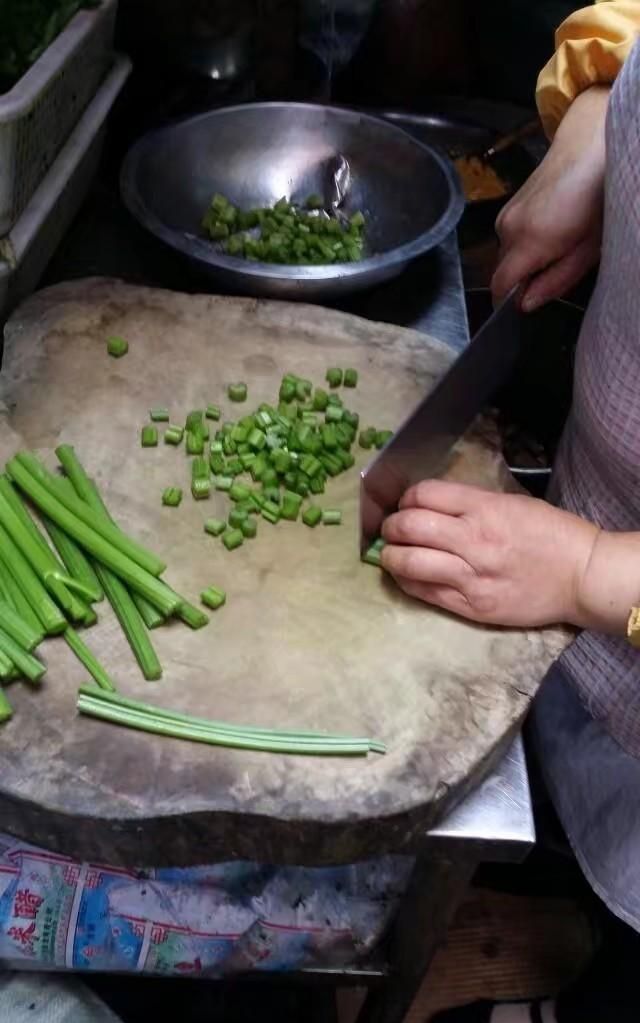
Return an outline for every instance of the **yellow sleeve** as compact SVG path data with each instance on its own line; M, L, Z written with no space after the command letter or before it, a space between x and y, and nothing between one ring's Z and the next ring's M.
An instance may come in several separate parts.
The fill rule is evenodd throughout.
M593 85L612 83L630 52L640 31L640 0L596 0L595 5L576 11L561 25L556 34L556 52L539 76L536 97L539 112L547 135L552 137L569 106L579 93Z

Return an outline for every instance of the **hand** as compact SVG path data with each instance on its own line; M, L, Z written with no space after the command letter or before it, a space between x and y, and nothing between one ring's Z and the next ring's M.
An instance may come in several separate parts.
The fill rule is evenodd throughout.
M387 518L382 531L387 544L382 553L382 566L391 573L400 587L409 595L476 622L495 625L529 627L561 623L581 625L591 624L583 605L583 587L599 532L596 526L544 502L525 496L493 493L474 487L441 481L427 481L409 489L401 500L399 511Z
M575 100L561 124L547 156L521 189L503 209L495 225L500 243L500 258L491 284L494 300L501 300L518 284L524 285L520 303L525 311L531 311L552 299L567 293L599 260L602 232L605 160L604 128L609 92L609 87L597 86L589 89Z

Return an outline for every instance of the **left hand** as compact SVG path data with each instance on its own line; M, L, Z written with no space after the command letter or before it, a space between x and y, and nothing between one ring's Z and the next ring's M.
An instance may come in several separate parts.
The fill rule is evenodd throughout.
M408 489L400 503L400 510L385 521L382 534L387 543L382 553L382 566L391 573L400 587L409 595L476 622L495 625L529 627L563 623L586 626L581 603L584 582L600 531L594 524L528 496L494 493L467 485L431 480Z

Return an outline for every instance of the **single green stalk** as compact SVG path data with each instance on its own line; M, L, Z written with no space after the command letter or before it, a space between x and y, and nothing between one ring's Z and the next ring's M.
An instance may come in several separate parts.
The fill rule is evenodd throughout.
M213 722L207 722L204 727L182 721L176 717L165 717L157 712L159 708L132 709L114 702L101 700L97 694L90 694L81 690L77 704L79 712L142 731L224 747L284 754L315 755L366 756L370 749L369 741L344 739L338 742L320 736L312 738L283 737L274 732L257 735L250 731L232 732L224 726L220 728Z
M217 731L243 735L252 735L256 737L276 737L282 739L302 739L326 743L347 744L358 743L371 746L384 747L383 743L363 737L353 737L338 733L285 729L271 729L259 726L236 724L186 714L126 697L117 692L113 693L104 691L87 684L79 686L79 694L92 698L101 703L107 703L144 713L152 714L157 717L195 726L204 729L211 728Z
M64 638L67 644L95 681L102 691L113 692L117 691L115 685L105 670L88 648L75 630L69 626L64 633Z
M145 679L150 680L159 680L162 675L162 668L146 629L145 623L128 590L119 578L102 565L96 565L97 571L108 600L112 607Z

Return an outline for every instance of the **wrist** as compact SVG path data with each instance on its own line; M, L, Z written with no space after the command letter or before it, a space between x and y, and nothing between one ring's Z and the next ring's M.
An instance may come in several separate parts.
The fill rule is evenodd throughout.
M594 541L590 556L580 577L577 589L575 624L579 627L621 636L626 636L630 609L640 602L640 533L618 533L599 531Z

